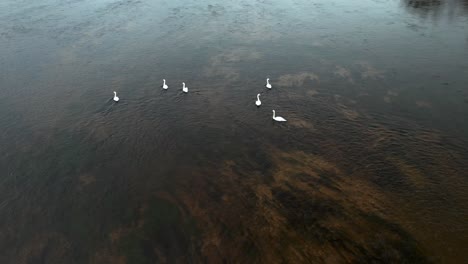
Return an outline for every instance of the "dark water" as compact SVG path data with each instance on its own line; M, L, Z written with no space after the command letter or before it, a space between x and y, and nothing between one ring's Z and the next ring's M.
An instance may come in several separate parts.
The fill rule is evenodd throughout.
M0 263L428 263L461 263L467 259L468 234L468 1L406 1L244 0L221 1L79 0L2 0L0 10ZM289 121L283 124L271 121L272 108ZM256 93L261 93L262 107L254 107ZM273 90L264 89L265 78L271 77ZM181 94L181 81L187 82L189 94ZM163 78L168 80L169 90L163 91L160 87ZM117 91L121 102L112 102L112 92Z

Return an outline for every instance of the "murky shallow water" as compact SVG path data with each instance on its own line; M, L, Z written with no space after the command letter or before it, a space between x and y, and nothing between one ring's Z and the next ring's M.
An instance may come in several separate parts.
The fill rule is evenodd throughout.
M0 2L0 170L0 263L185 263L189 262L280 263L407 262L460 263L468 257L468 174L468 122L468 1L285 1L134 1L130 0L20 1L9 0ZM289 120L285 125L271 122L271 109ZM274 89L264 90L264 79L270 76ZM182 80L189 84L190 94L180 93ZM262 107L255 108L255 94L262 93ZM111 99L114 89L122 100L116 105ZM164 77L170 86L166 92L159 88Z

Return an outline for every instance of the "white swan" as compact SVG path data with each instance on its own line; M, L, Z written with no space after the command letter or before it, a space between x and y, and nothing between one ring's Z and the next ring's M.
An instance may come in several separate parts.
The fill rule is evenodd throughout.
M188 87L185 86L185 82L182 83L183 85L182 91L185 93L188 93Z
M119 97L118 97L116 92L114 90L114 95L113 99L116 103L117 102L119 101Z
M260 95L261 94L257 94L257 101L254 103L258 106L262 105L261 104L260 97L259 99Z
M269 89L273 88L272 87L272 86L269 82L269 78L267 78L266 81L267 82L265 86Z
M288 121L282 117L278 116L275 116L275 110L271 110L273 111L273 120L280 122L283 122Z
M163 79L163 83L162 88L166 90L168 89L168 85L166 85L166 81L167 80Z

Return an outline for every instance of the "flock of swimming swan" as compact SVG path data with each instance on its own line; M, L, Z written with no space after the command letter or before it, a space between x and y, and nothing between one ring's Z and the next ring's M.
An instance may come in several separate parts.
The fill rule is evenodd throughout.
M279 122L283 122L288 121L284 118L279 116L276 116L275 111L276 110L272 110L273 114L272 119ZM255 103L257 107L260 107L261 105L260 94L261 93L257 94L257 99ZM188 93L188 88L185 83L186 82L182 82L183 88L182 86L182 90L184 93ZM163 84L161 87L165 90L167 90L169 88L167 84L165 79L163 79ZM269 81L269 78L267 78L265 87L269 89L272 89L272 86ZM116 91L114 91L114 95L113 99L116 103L117 102L120 100L118 96Z

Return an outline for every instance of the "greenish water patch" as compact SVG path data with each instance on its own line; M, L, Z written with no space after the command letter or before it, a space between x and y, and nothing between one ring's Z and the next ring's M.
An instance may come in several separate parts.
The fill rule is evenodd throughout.
M166 200L158 198L152 198L149 202L142 216L142 226L133 230L119 241L119 248L130 264L142 264L159 262L165 260L171 263L184 259L187 261L192 258L191 254L196 246L194 243L198 238L199 233L193 221L189 217L184 217L176 205ZM161 257L157 252L164 253Z

